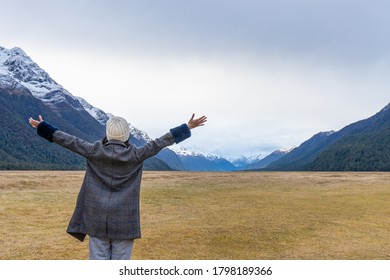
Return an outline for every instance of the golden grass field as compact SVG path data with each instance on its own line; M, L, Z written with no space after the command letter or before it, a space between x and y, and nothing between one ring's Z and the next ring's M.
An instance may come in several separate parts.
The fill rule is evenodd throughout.
M132 259L205 259L212 260L231 259L236 260L259 259L277 260L292 259L390 259L390 173L359 173L261 172L207 173L177 172L144 172L141 196L141 221L143 238L136 241ZM2 171L0 177L0 259L88 259L88 242L79 242L64 231L73 211L84 172L72 171Z

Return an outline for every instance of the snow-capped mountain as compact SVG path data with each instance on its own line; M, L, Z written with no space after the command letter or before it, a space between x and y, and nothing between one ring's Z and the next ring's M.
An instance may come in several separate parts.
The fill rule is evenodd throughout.
M75 97L76 100L78 100L85 110L100 123L103 125L105 125L107 121L110 117L110 115L105 113L105 112L100 109L95 107L90 104L84 99L80 97Z
M259 161L265 157L261 154L257 154L259 155L253 155L248 157L246 156L242 156L238 158L236 158L230 159L230 162L235 166L240 169L245 167L246 165L258 162Z
M84 99L80 97L74 96L56 82L28 56L26 54L22 49L18 48L7 49L0 46L0 85L3 87L12 87L21 86L27 88L33 96L48 105L54 105L63 102L67 102L75 109L79 111L84 110L88 113L101 124L104 125L112 115L100 109L93 106ZM145 141L149 141L150 137L143 131L129 124L131 133L132 136L139 140Z
M85 167L85 160L74 154L55 145L47 145L43 140L36 136L36 131L27 125L27 121L30 116L36 116L41 113L49 120L65 130L88 141L95 141L104 135L103 127L90 114L86 112L78 101L68 96L69 94L52 79L19 48L8 49L0 47L0 109L2 117L2 128L0 132L0 140L3 144L0 148L0 169L81 169Z
M263 158L256 161L254 161L242 167L242 169L249 170L260 169L265 168L270 164L273 162L278 160L283 157L291 151L294 149L292 148L290 149L280 149L275 151Z
M194 151L184 147L180 145L177 145L170 148L174 151L177 152L175 153L181 156L204 156L202 157L213 159L218 157L218 156L210 154L203 153L198 151Z
M215 155L211 154L207 154L200 152L190 150L178 145L171 148L178 155L182 162L185 170L200 171L229 171L236 170L236 167L230 162L226 159L222 157Z
M44 112L48 119L67 131L89 141L95 141L101 139L105 132L104 126L111 115L95 107L83 98L74 96L53 79L20 48L7 49L0 46L0 92L6 100L2 113L9 111L10 120L7 124L10 130L17 130L10 124L14 123L10 115L21 114L16 118L26 120L29 116ZM163 149L157 156L152 158L148 163L151 169L166 169L165 165L174 170L194 170L190 167L196 165L197 169L208 170L219 170L221 167L216 167L217 163L226 164L227 160L210 155L206 156L194 153L185 157L186 164L183 163L183 156L169 149ZM130 124L129 125L131 132L130 142L135 145L140 146L151 140L147 133ZM33 164L38 160L31 158L32 163L24 166L33 166L39 168L49 168L62 159L55 159L48 161L42 157L42 164ZM82 163L77 159L73 159L66 163L61 163L57 168L66 168L76 162L79 169ZM10 168L17 165L18 159L11 156L9 160L13 164L3 163ZM24 137L16 134L13 143L18 143L17 139ZM14 98L22 94L28 101ZM14 148L7 156L17 150L21 152L22 148ZM63 151L53 148L60 156ZM25 130L25 123L21 122L20 126ZM190 158L193 164L187 164ZM30 142L24 146L31 146ZM2 164L0 159L0 169ZM73 156L66 155L70 158ZM2 130L7 133L5 129Z
M85 109L78 100L65 89L57 83L42 69L21 49L16 47L11 49L0 47L0 74L1 80L7 80L12 79L19 84L27 88L33 96L48 105L55 105L62 102L66 102L78 111Z
M79 169L85 167L85 160L55 145L43 144L42 139L37 138L27 124L28 117L43 114L46 119L52 122L62 129L83 139L93 142L102 139L105 133L104 125L108 118L107 114L91 105L82 98L75 97L53 79L41 68L20 48L7 49L0 46L0 107L4 123L0 135L0 140L8 145L0 146L0 169ZM172 170L170 166L160 159L154 157L145 161L144 168L156 170ZM132 127L134 142L143 135Z
M133 137L139 140L141 140L147 142L151 140L152 140L147 133L141 130L134 126L130 123L129 124L131 137Z

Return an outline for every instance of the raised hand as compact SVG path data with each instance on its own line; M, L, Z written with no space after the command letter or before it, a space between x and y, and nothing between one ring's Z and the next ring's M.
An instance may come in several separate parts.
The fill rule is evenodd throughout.
M193 113L191 118L188 122L188 127L191 129L195 128L199 126L204 126L205 122L207 121L207 117L205 116L199 117L201 118L194 119L195 117L195 113L194 115Z
M29 123L33 128L37 128L37 127L43 120L42 116L40 114L39 116L39 121L34 119L31 116L29 119Z

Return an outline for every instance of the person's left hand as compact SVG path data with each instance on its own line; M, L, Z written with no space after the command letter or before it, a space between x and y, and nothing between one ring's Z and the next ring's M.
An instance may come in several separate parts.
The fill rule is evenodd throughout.
M205 116L199 117L201 118L194 119L195 115L196 114L192 114L192 116L190 120L188 122L188 127L191 129L201 126L203 126L207 120L207 117Z
M37 128L37 127L43 120L42 116L40 114L39 116L39 121L34 119L31 116L29 119L29 123L33 128Z

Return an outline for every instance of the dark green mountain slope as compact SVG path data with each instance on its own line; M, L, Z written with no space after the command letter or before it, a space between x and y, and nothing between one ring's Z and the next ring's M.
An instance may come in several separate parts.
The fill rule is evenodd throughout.
M390 104L370 118L353 123L334 133L320 133L305 142L285 156L273 163L269 165L268 170L276 170L293 171L297 170L330 171L390 171Z
M42 114L45 118L63 130L91 142L97 141L103 138L105 133L104 127L84 110L76 110L71 107L65 102L60 103L55 106L49 106L32 96L28 89L20 85L14 84L10 87L0 86L0 108L2 120L2 128L0 131L0 169L65 169L85 169L85 159L56 145L47 141L36 134L36 130L30 127L27 120L31 116L37 117L38 113ZM145 161L144 168L148 170L170 170L169 166L161 160L156 158L152 158Z
M301 144L301 145L279 159L269 164L266 168L267 170L280 171L301 171L306 170L310 164L322 150L326 148L330 144L339 138L330 138L330 135L332 135L332 132L320 132L308 140Z
M318 155L316 159L310 164L310 170L345 171L390 171L390 109L385 109L380 112L371 118L355 125L362 128L346 136L334 144Z
M96 135L90 136L77 130L77 128L67 125L61 117L49 108L41 101L35 98L29 93L27 89L19 94L14 94L13 89L0 89L0 107L2 114L2 128L0 131L0 153L2 156L0 159L0 169L82 169L85 165L84 159L52 144L41 138L36 135L36 131L28 125L28 120L29 116L35 116L38 112L42 112L45 117L55 124L63 125L69 131L84 137L89 140Z

